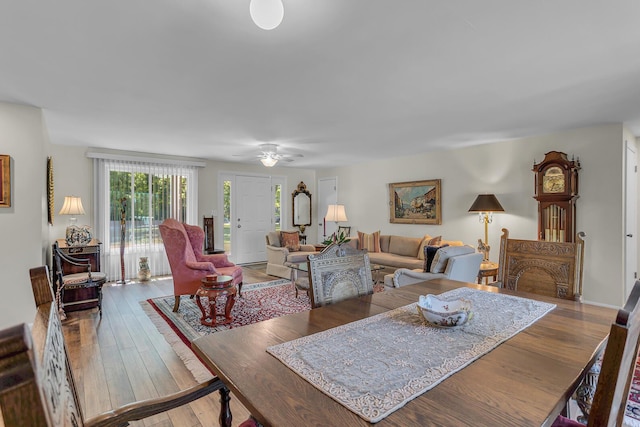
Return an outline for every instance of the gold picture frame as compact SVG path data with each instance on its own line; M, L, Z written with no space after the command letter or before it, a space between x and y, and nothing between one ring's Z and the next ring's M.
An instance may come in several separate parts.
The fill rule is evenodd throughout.
M4 208L11 207L11 180L10 159L10 155L0 155L0 208Z
M46 182L47 190L47 207L48 223L53 225L54 211L54 191L53 168L53 162L52 157L47 157L47 184Z
M394 183L389 184L390 223L416 224L434 224L438 225L442 223L441 206L441 179L406 182Z

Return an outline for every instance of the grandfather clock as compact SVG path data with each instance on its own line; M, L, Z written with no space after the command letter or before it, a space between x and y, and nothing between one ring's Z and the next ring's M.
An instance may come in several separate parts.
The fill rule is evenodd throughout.
M580 167L579 160L568 160L565 153L554 151L547 152L543 161L534 165L532 170L535 174L535 198L538 202L538 239L543 241L558 242L573 242L576 234L575 223L575 203L578 196L578 171Z

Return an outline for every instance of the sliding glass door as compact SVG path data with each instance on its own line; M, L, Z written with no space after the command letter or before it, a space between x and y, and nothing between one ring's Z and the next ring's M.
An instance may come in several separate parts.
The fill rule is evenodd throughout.
M121 269L124 264L125 279L135 278L138 268L137 264L140 257L148 257L152 275L171 274L158 226L167 218L173 218L186 223L196 224L197 198L197 171L195 167L153 164L138 162L96 159L98 163L98 206L97 237L102 241L104 258L103 269L111 280L121 279ZM124 247L124 260L119 256Z

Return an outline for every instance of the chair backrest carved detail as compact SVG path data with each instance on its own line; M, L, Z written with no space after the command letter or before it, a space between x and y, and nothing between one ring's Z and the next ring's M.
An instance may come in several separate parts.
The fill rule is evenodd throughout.
M373 293L373 285L369 257L366 250L358 250L347 244L338 245L334 243L325 248L321 253L308 256L308 263L312 307L318 307L354 297Z
M574 242L555 242L509 239L508 229L503 229L500 244L499 266L497 281L500 285L508 289L525 291L564 299L581 300L582 292L582 279L584 248L584 233L578 233Z
M45 396L45 401L48 405L54 426L69 426L74 427L83 425L83 418L73 377L67 356L61 324L56 308L52 306L49 312L49 319L45 344L40 357L41 363L40 369L42 389Z

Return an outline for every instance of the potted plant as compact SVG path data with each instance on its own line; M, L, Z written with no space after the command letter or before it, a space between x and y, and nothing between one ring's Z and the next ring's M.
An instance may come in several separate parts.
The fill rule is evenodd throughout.
M343 232L341 232L338 236L335 232L321 243L328 246L329 245L333 243L337 243L339 245L349 242L351 239Z

